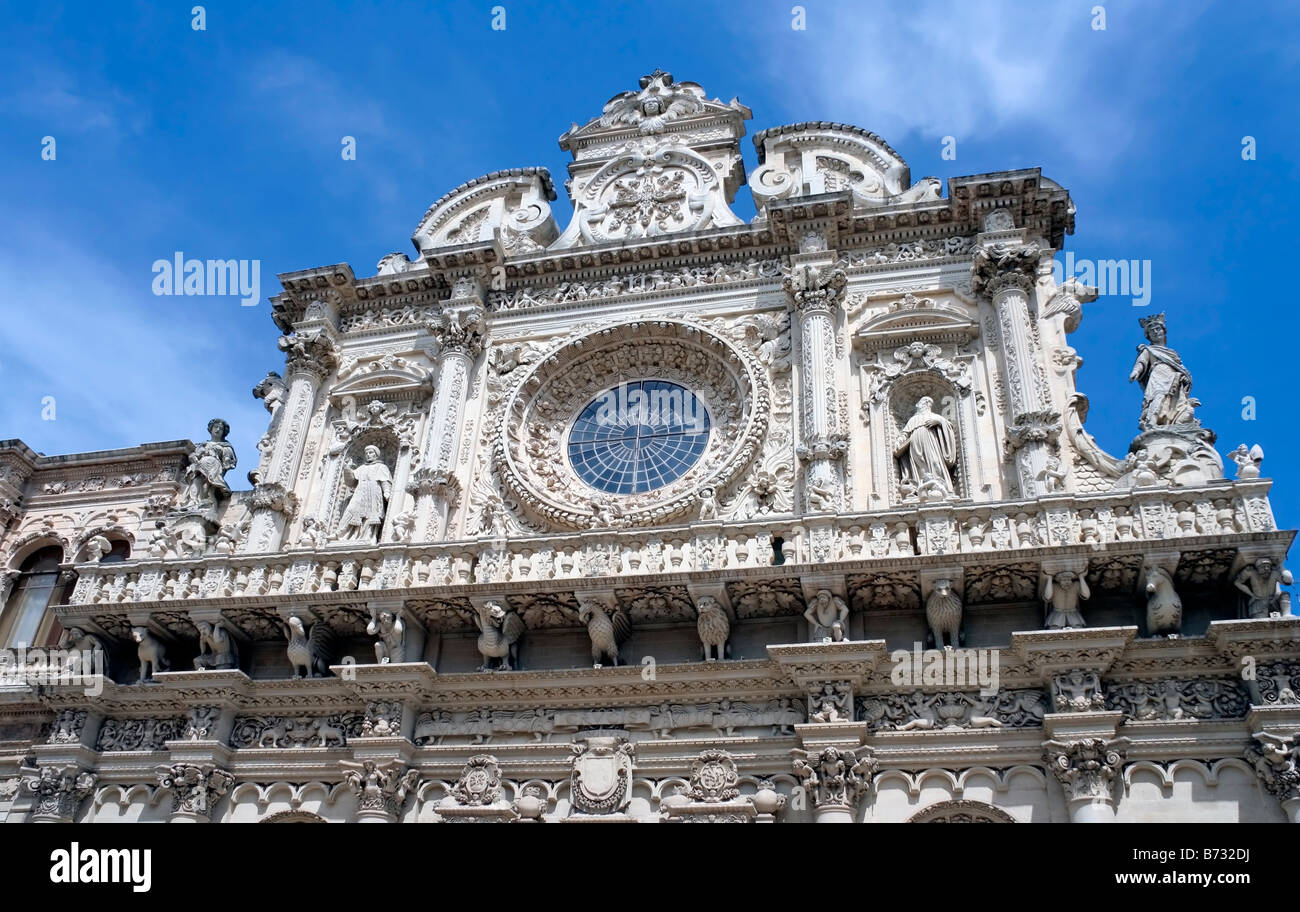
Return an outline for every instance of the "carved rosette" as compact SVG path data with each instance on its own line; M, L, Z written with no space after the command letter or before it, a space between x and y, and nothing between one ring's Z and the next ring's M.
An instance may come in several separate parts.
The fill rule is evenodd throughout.
M80 803L93 792L97 779L96 774L81 771L75 767L42 766L38 769L24 768L21 783L22 791L33 796L35 800L32 816L33 822L72 822Z
M522 508L534 518L556 526L581 530L605 519L593 512L593 501L601 501L622 526L644 526L677 520L698 509L702 490L723 491L744 473L761 451L771 414L771 395L766 369L750 351L688 321L655 320L611 325L567 342L533 367L512 372L520 375L494 430L493 462L500 479ZM653 378L678 383L699 398L709 413L710 429L707 446L697 462L676 481L647 493L610 498L588 486L569 465L566 431L575 416L597 397L607 393L623 380Z
M1049 768L1061 784L1070 802L1085 801L1107 803L1111 802L1113 784L1123 765L1125 758L1126 739L1107 740L1099 738L1087 738L1068 742L1047 741L1044 745L1044 756Z
M498 763L495 757L488 755L477 755L470 758L466 764L459 779L450 791L451 796L462 806L486 806L497 802L501 797L501 782Z
M164 765L157 768L159 786L172 792L174 814L210 820L217 801L228 792L235 779L230 773L211 764L194 764L180 763L169 766Z

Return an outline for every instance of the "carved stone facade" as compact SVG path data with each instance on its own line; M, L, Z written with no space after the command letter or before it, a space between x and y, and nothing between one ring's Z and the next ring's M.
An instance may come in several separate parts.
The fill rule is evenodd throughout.
M1291 614L1286 555L1294 533L1276 528L1259 447L1232 450L1233 479L1196 414L1189 369L1170 345L1190 316L1143 315L1132 379L1143 388L1128 454L1108 455L1084 429L1088 401L1074 384L1080 358L1068 342L1095 290L1052 280L1051 262L1075 227L1070 194L1035 168L915 183L903 158L877 135L850 125L815 121L765 129L754 138L760 162L747 176L739 147L751 111L657 70L563 135L574 216L562 230L550 210L557 188L544 168L498 170L460 185L432 205L413 231L414 254L388 253L369 277L340 264L285 274L272 304L285 364L252 389L270 416L243 486L222 419L208 421L208 438L52 458L0 441L0 646L13 649L0 670L0 819L11 821L722 822L986 822L1298 819L1300 620ZM731 206L746 183L759 214L746 224Z

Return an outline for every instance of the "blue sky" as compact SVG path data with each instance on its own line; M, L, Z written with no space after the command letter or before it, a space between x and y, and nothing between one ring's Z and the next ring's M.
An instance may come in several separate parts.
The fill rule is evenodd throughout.
M880 134L908 160L915 180L1035 166L1070 190L1078 208L1077 231L1066 244L1078 257L1149 260L1152 300L1145 310L1116 295L1091 304L1071 342L1085 360L1078 383L1093 403L1087 426L1107 450L1122 455L1135 431L1140 391L1127 381L1143 313L1167 310L1171 340L1193 372L1203 422L1218 432L1221 453L1242 442L1262 444L1280 526L1300 523L1295 310L1286 276L1296 255L1300 18L1288 3L1105 3L1105 31L1093 29L1095 3L804 2L806 30L792 30L791 3L526 3L503 0L506 29L492 30L492 2L420 4L208 3L205 32L191 29L191 3L0 4L0 437L20 437L39 452L64 453L203 435L209 416L227 417L241 462L232 480L251 468L267 415L248 391L269 370L283 367L265 297L278 291L277 273L344 261L366 276L387 251L411 252L409 236L430 202L469 178L500 168L544 164L561 183L568 157L555 142L572 121L584 122L656 66L753 109L749 130L816 118L857 124ZM244 308L235 297L156 297L151 264L178 251L201 258L259 258L262 303ZM344 135L357 138L355 162L339 155ZM44 136L56 138L56 160L41 159ZM941 158L944 136L957 139L955 161ZM1244 136L1255 137L1257 160L1241 158ZM746 219L754 210L745 187L735 208ZM42 400L54 396L56 420L42 420ZM1242 419L1246 396L1256 399L1255 421ZM554 207L562 228L570 210L563 198ZM757 161L746 138L747 167Z

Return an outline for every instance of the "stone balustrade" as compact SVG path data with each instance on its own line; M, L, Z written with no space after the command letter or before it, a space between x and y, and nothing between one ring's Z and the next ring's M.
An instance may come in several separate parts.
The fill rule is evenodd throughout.
M1268 480L1253 480L1184 488L1156 488L1088 495L1065 495L1018 502L922 505L910 510L857 514L778 516L741 522L700 522L659 528L497 538L418 544L392 542L361 549L350 544L269 554L212 554L193 558L76 565L78 579L69 604L75 606L259 597L643 576L695 574L785 565L905 561L922 557L1084 546L1099 549L1115 544L1213 537L1220 543L1276 530L1267 498Z

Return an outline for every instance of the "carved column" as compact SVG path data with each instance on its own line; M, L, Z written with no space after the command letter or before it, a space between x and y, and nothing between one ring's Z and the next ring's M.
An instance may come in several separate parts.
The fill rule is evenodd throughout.
M280 412L264 475L255 486L251 503L252 513L250 528L242 550L250 552L274 551L281 544L285 527L295 510L294 481L300 465L312 412L320 387L337 364L337 353L330 333L323 329L309 334L294 333L281 338L279 344L287 356L288 389Z
M1251 743L1246 750L1247 760L1252 763L1265 790L1279 800L1289 822L1300 823L1300 731L1287 737L1266 732L1256 732Z
M384 761L367 758L358 762L340 761L345 780L357 799L357 823L393 823L397 821L407 797L414 792L419 780L418 769L408 767L404 761L396 759Z
M1002 362L1006 377L1007 431L1006 452L1014 460L1022 497L1031 498L1048 493L1044 480L1048 457L1055 446L1061 430L1060 414L1053 410L1040 371L1030 309L1030 296L1033 292L1040 249L1034 244L994 244L977 248L971 273L974 291L991 301L1000 327Z
M847 448L847 429L842 426L836 379L836 318L843 304L847 279L845 271L835 265L833 255L820 254L818 265L798 262L802 253L783 282L800 324L800 388L801 442L797 450L799 458L805 463L805 512L831 512L840 508L843 498L844 477L842 464Z
M39 768L24 768L21 783L22 791L33 796L35 802L31 815L31 823L71 823L81 802L93 792L97 779L93 773L82 771L77 766L62 766L46 765Z
M878 763L869 748L864 747L853 749L831 746L818 749L798 751L793 762L793 772L802 782L803 794L813 802L816 823L853 823L859 801L869 791Z
M209 763L183 763L157 767L159 785L172 792L172 812L168 822L175 823L211 823L215 804L227 793L234 782L234 777L228 772Z
M1045 762L1061 784L1066 797L1072 823L1115 823L1114 785L1125 758L1126 739L1083 738L1071 741L1047 741L1044 745Z
M428 542L445 536L448 519L459 498L460 486L455 476L456 463L461 441L465 407L470 388L472 367L483 346L484 312L478 280L463 276L455 285L452 299L436 321L427 326L436 339L438 358L432 414L426 433L420 466L408 485L408 491L416 497L416 526L413 539Z

